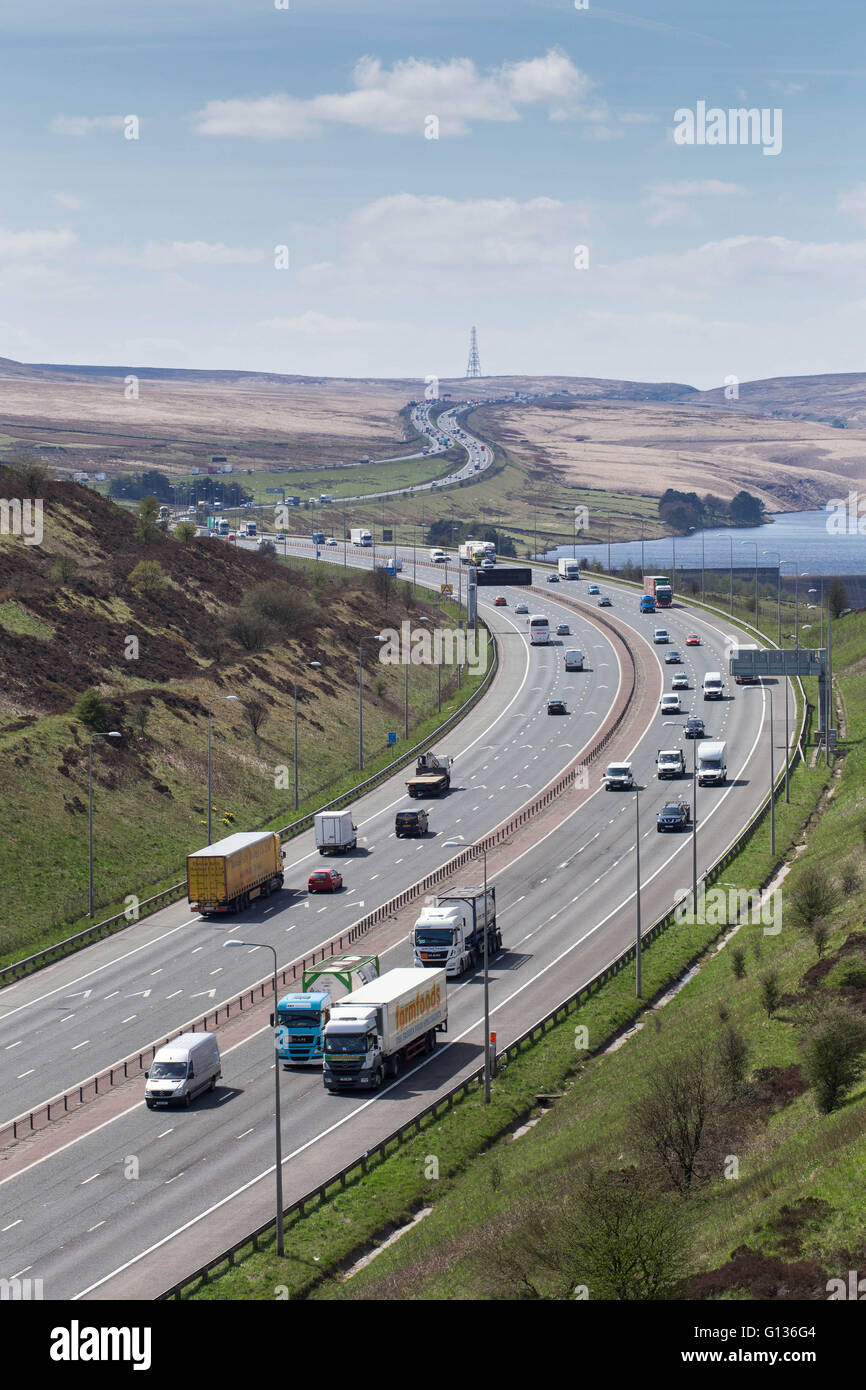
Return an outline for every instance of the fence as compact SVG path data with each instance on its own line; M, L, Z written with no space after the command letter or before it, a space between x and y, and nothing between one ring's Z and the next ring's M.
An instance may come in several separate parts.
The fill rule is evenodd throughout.
M625 642L631 661L631 684L620 696L622 707L607 730L586 754L582 751L567 769L507 821L413 885L367 914L345 931L301 960L286 965L277 975L280 986L297 982L307 970L329 955L344 950L376 925L442 883L475 857L481 849L490 850L507 839L574 783L576 769L594 760L607 745L628 711L635 682L635 655ZM148 1068L157 1050L186 1031L210 1031L260 1003L273 991L273 976L269 975L212 1010L173 1029L162 1038L0 1126L0 1144L21 1139ZM497 663L495 659L487 675L491 677Z
M304 1216L306 1208L318 1200L324 1201L332 1189L343 1190L353 1173L365 1175L371 1158L385 1159L389 1146L399 1145L422 1130L426 1121L450 1109L479 1085L484 1073L481 1066L360 1157L355 1159L287 1208L282 1217ZM635 959L636 944L632 944L598 973L496 1055L496 1066L500 1067L520 1052L523 1047L534 1043ZM273 1239L276 1223L271 1219L220 1254L158 1296L158 1300L179 1299L208 1281L223 1266L231 1267L241 1253L257 1251L263 1238L269 1244ZM739 833L705 874L702 881L706 884L712 883L754 834L769 813L771 802L784 784L784 761L771 795L770 791L747 826ZM655 940L675 921L678 909L689 893L641 935L641 948ZM809 711L804 697L801 720L794 754L786 749L789 775L803 758L802 747Z

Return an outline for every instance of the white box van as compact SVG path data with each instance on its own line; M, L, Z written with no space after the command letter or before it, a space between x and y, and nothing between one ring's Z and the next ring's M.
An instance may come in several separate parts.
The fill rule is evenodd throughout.
M713 699L722 699L724 695L724 685L722 679L721 673L716 671L708 671L704 677L702 685L703 696L704 700Z
M669 642L669 634L667 630L663 628L655 628L653 636L653 642L657 644L665 644Z
M564 661L565 671L578 670L583 670L584 666L584 659L582 651L578 649L570 649L565 651Z
M601 780L607 790L630 789L634 788L634 782L631 762L611 763L603 775Z
M213 1033L194 1032L183 1034L157 1052L146 1076L145 1098L148 1109L161 1105L183 1104L188 1107L195 1096L207 1090L213 1090L221 1074L221 1062L216 1038Z
M353 822L353 815L351 809L334 812L319 812L314 815L315 842L320 854L323 855L327 852L345 853L357 848L357 830Z
M697 744L697 778L699 785L713 784L722 785L726 783L726 766L725 745L724 741L703 741Z

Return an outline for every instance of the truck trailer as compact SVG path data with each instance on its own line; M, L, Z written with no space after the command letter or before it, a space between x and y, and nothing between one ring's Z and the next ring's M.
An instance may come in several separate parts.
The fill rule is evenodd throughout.
M723 785L727 779L727 774L725 752L725 742L705 740L697 744L697 779L700 786L708 784Z
M454 759L428 752L421 754L417 761L415 775L406 784L410 797L441 796L450 789L450 771Z
M369 529L363 528L350 528L350 543L357 546L368 547L372 546L372 535Z
M189 855L187 859L187 889L191 908L203 916L244 910L253 899L263 897L283 886L284 877L279 835L273 832L238 832Z
M560 558L558 561L558 572L561 578L569 580L578 580L580 577L580 568L579 563L576 559L570 558Z
M489 887L485 896L484 886L451 887L437 895L434 903L423 908L410 934L414 963L425 969L444 967L448 976L462 976L467 969L473 968L483 957L485 931L487 936L488 959L502 949L501 933L496 924L495 887Z
M336 1002L324 1031L323 1084L329 1092L361 1086L379 1090L387 1076L395 1076L403 1063L435 1050L438 1033L447 1029L446 970L423 970L415 968L401 968L392 970Z

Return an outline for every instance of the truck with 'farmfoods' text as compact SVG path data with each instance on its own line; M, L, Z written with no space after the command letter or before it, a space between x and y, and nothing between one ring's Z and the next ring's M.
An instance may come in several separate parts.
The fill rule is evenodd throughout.
M474 967L483 957L485 931L487 935L488 959L502 949L501 933L496 924L495 887L489 887L485 896L484 886L450 888L437 895L434 902L423 907L410 935L414 964L426 969L444 967L448 976L462 976L466 970Z
M434 1051L438 1032L447 1030L446 973L444 969L432 971L413 968L397 968L337 1001L325 1026L323 1080L325 1088L332 1091L361 1086L378 1090L388 1076L395 1076L403 1063Z
M284 877L279 835L273 832L238 832L189 855L187 859L187 888L191 908L203 916L244 910L253 899L263 897L283 886Z
M653 598L657 609L668 608L672 606L672 586L669 577L662 575L650 575L644 577L644 588L645 594Z

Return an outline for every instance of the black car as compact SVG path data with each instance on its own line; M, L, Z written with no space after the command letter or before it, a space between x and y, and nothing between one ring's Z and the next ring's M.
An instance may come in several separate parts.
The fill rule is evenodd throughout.
M694 739L705 737L705 727L703 719L694 716L687 719L684 731L685 737Z
M547 711L548 715L563 714L568 714L565 700L552 698L547 700Z
M559 578L558 574L554 573L550 573L547 577L547 583L559 583Z
M666 664L681 664L682 659L680 653L675 650L670 650L665 654L664 659Z
M657 831L679 830L687 828L690 818L690 808L687 802L679 800L673 800L666 803L659 812L657 818Z
M425 835L428 830L428 814L423 808L416 810L405 810L397 812L395 822L395 834L397 838L406 837L416 837Z

